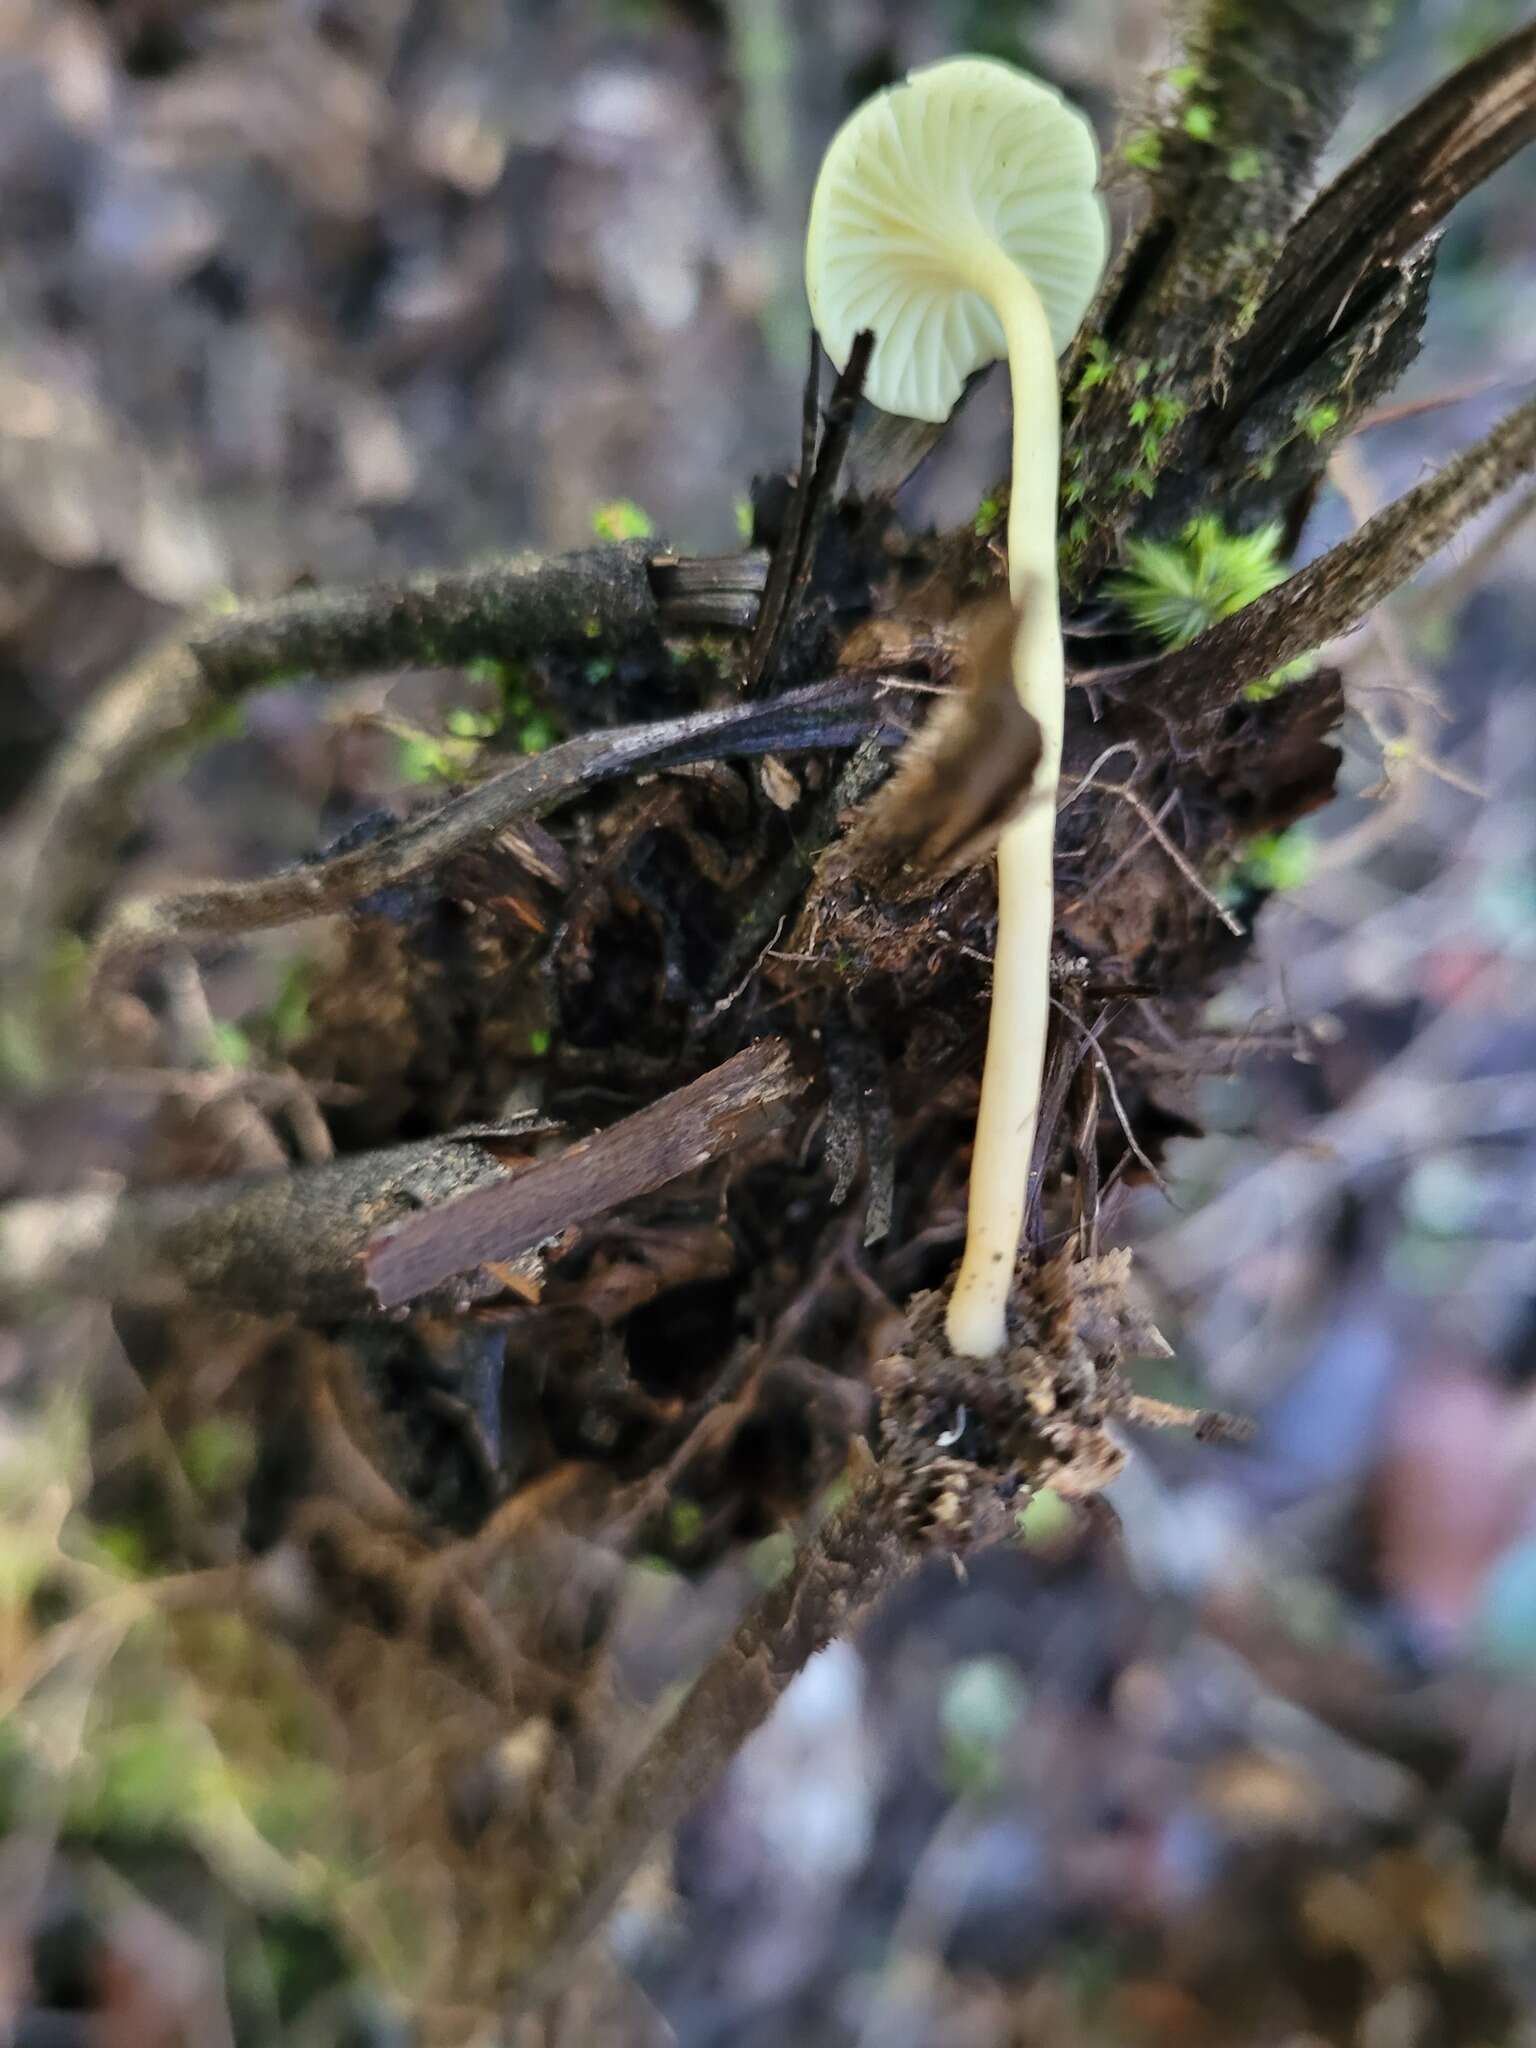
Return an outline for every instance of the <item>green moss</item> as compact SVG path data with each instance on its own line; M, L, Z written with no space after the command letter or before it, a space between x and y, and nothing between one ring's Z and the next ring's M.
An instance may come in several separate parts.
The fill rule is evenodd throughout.
M1131 425L1142 429L1140 451L1143 464L1155 469L1160 465L1167 438L1188 413L1187 402L1168 394L1157 394L1135 398L1128 409Z
M999 530L1005 516L1005 508L997 495L989 494L981 500L973 520L973 529L978 538L987 539Z
M564 737L559 723L532 693L527 668L521 664L507 664L504 670L501 688L501 716L498 730L510 738L519 752L529 756L545 751ZM605 681L612 672L612 663L595 656L586 664L584 672L589 681Z
M1121 159L1133 168L1149 172L1156 172L1162 164L1162 136L1155 128L1147 128L1129 135L1121 146Z
M1308 439L1314 443L1322 441L1339 423L1341 416L1340 408L1332 403L1323 403L1312 406L1299 408L1297 416L1297 424Z
M278 992L259 1023L250 1025L251 1031L278 1052L287 1053L303 1041L310 1031L310 1009L315 981L315 963L307 956L300 956L289 963Z
M1060 547L1060 562L1064 570L1074 565L1086 549L1091 530L1091 525L1087 515L1080 513L1071 520L1061 536Z
M1094 336L1086 344L1086 362L1073 391L1073 397L1080 397L1108 379L1114 367L1113 351L1102 337Z
M459 772L449 752L441 743L425 733L415 733L401 740L395 771L400 780L407 785L418 786L457 779Z
M500 710L482 711L467 707L454 707L447 712L444 723L449 734L458 739L484 739L492 736L500 729L502 718Z
M1126 546L1126 569L1107 586L1141 631L1166 648L1183 647L1220 620L1236 614L1284 580L1287 572L1277 553L1281 530L1276 522L1246 534L1231 534L1213 515L1191 521L1174 541L1133 540ZM1256 701L1273 694L1286 683L1310 670L1310 657L1303 657L1249 686L1246 694Z
M252 1428L238 1417L209 1417L187 1430L179 1442L180 1461L194 1489L206 1496L229 1492L248 1477L255 1464L256 1444Z
M1257 317L1262 301L1261 295L1256 292L1251 292L1242 299L1237 308L1234 317L1233 330L1235 338L1240 338L1248 333Z
M239 1024L229 1020L213 1020L212 1035L220 1064L234 1071L244 1071L253 1064L255 1053L251 1038Z
M1234 894L1258 888L1270 894L1298 888L1311 876L1315 862L1315 844L1304 828L1292 827L1280 833L1261 835L1249 842L1234 867L1229 886Z
M1214 141L1218 123L1218 116L1215 109L1203 103L1195 103L1186 108L1182 116L1182 126L1186 134L1194 141L1204 144Z
M1238 183L1252 182L1261 174L1264 160L1262 153L1254 147L1245 147L1234 151L1227 161L1227 173L1229 178Z
M613 542L650 539L656 530L650 518L634 500L620 498L597 507L592 516L592 529L597 538Z

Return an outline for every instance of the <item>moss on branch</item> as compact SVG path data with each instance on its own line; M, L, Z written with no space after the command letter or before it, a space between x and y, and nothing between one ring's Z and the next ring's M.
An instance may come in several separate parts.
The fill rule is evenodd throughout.
M1234 702L1244 686L1355 627L1450 540L1460 528L1536 467L1536 399L1507 415L1490 433L1360 527L1352 536L1234 616L1138 673L1128 688L1172 720L1196 723L1214 718Z
M1178 427L1150 441L1136 408L1159 400L1185 420L1222 386L1233 350L1255 317L1322 150L1334 130L1384 22L1389 0L1281 0L1261 7L1246 0L1207 0L1189 33L1184 61L1170 76L1177 93L1152 149L1141 150L1148 204L1144 220L1125 248L1066 367L1069 457L1081 504L1073 568L1088 579L1108 560L1120 532L1182 449L1186 433Z

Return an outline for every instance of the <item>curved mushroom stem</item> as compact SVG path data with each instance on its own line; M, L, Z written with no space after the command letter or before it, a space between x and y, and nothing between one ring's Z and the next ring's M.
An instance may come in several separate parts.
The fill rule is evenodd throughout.
M999 251L977 251L968 267L998 316L1006 336L1013 409L1013 448L1008 540L1009 589L1020 614L1013 655L1014 688L1041 728L1042 756L1025 810L1002 833L998 851L998 918L990 1021L970 1179L967 1239L947 1314L947 1340L956 1355L987 1356L1001 1348L1026 1202L1047 1035L1053 904L1054 829L1064 720L1065 669L1060 627L1057 564L1060 414L1055 355L1045 314L1030 280Z

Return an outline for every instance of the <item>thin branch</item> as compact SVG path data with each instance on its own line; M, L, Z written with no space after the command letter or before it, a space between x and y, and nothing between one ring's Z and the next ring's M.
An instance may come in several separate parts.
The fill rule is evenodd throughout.
M1349 538L1231 618L1217 624L1185 648L1171 651L1142 670L1127 687L1172 720L1209 720L1237 700L1242 687L1356 627L1388 595L1418 571L1463 526L1536 465L1536 399L1508 414L1489 434L1367 522Z
M159 644L101 690L43 772L3 847L8 888L0 908L0 968L14 999L25 996L53 932L75 920L99 885L139 784L176 746L198 738L241 694L297 677L340 678L488 658L506 660L634 643L663 631L751 624L765 565L760 553L727 558L716 564L657 558L644 544L632 543L546 558L523 556L470 572L432 574L366 588L296 594L189 627Z
M321 861L248 882L215 883L127 900L113 912L96 943L91 964L94 979L146 947L208 934L231 936L343 909L365 896L429 870L520 820L536 819L608 779L726 756L851 745L880 724L875 681L856 678L809 686L763 703L731 706L637 726L585 734L515 765L385 832L372 841Z
M773 560L743 685L750 692L772 676L784 638L800 611L814 566L822 531L835 499L855 415L874 344L874 334L866 329L855 336L846 362L835 383L826 411L825 428L814 464L803 468L784 539ZM814 427L815 381L819 372L819 347L813 343L810 373L806 394L810 427ZM803 445L802 464L809 462Z
M1440 579L1406 596L1401 609L1405 621L1418 627L1436 618L1453 620L1463 603L1483 584L1506 547L1536 513L1536 488L1525 492Z
M639 542L549 557L521 556L475 571L435 573L359 589L304 592L243 610L190 635L189 646L207 683L221 700L286 677L333 679L419 667L455 666L480 658L516 659L565 647L624 644L658 628L660 619L650 577L650 550Z
M1124 785L1100 784L1100 788L1105 795L1116 797L1127 804L1144 825L1146 832L1165 854L1192 889L1208 906L1232 935L1238 938L1246 937L1246 927L1216 896L1200 876L1192 864L1163 828L1160 817L1155 815L1135 791Z
M587 1942L596 1933L654 1842L678 1824L815 1653L848 1629L915 1561L894 1530L896 1521L868 1453L860 1444L864 1468L849 1497L801 1548L788 1575L765 1595L701 1671L684 1697L596 1814L564 1848L541 1898L534 1901L521 1954L512 1958L506 1985L506 2020L541 2008L570 1981Z

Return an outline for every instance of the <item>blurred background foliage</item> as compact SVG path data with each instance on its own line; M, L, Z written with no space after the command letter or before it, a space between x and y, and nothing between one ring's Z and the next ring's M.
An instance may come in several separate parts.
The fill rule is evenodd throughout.
M1226 889L1260 943L1214 1012L1232 1053L1204 1080L1205 1137L1174 1146L1169 1189L1139 1199L1136 1247L1177 1354L1149 1391L1216 1399L1260 1418L1251 1452L1149 1443L1116 1486L1118 1549L1042 1499L1014 1551L920 1575L853 1650L821 1657L620 1915L614 1940L649 1995L583 2037L713 2044L1527 2040L1536 1834L1528 1765L1536 1567L1536 528L1495 516L1342 650L1349 712L1340 800L1308 825L1252 844ZM1151 0L130 0L7 0L0 8L0 802L13 799L94 686L176 609L397 568L655 533L688 550L736 546L751 478L792 458L805 334L798 247L818 151L853 101L916 62L970 47L1042 70L1093 110L1106 143L1148 103L1171 24ZM0 2002L23 2043L404 2040L383 1985L409 1975L410 1916L332 1801L325 1730L235 1615L178 1613L171 1568L231 1566L254 1444L219 1405L226 1364L208 1359L185 1415L149 1409L102 1315L78 1306L0 1342ZM408 783L456 777L506 720L528 750L556 737L514 675L266 693L228 734L158 784L124 878L258 871L302 853ZM1488 425L1534 373L1536 175L1519 159L1465 204L1447 233L1422 357L1387 417L1347 446L1302 544L1310 554ZM1405 0L1333 156L1337 160L1524 11L1502 0ZM307 962L288 933L210 963L206 1073L277 1061L303 1025ZM26 1047L2 1047L16 1098L0 1119L4 1183L48 1189L131 1152L140 1130L85 1097L41 1131L28 1119ZM966 521L1003 462L1007 399L994 379L908 492L909 520ZM632 1596L627 1627L653 1661L694 1641L693 1594L660 1568ZM1459 1761L1427 1782L1400 1734L1408 1697L1413 1729Z

